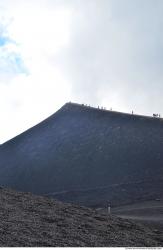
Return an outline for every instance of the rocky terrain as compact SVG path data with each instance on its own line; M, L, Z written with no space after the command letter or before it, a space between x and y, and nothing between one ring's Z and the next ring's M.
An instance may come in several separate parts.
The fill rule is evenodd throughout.
M158 118L148 117L98 109L73 103L67 103L59 110L54 114L39 124L21 134L0 146L0 185L13 188L22 191L29 191L36 194L48 195L60 200L93 207L105 206L108 200L115 205L127 204L141 200L146 200L159 198L163 198L163 170L162 166L163 162L163 120Z
M141 222L141 224L143 224L149 227L153 230L159 230L163 237L163 200L155 199L157 200L152 200L141 202L125 205L118 207L112 207L112 214L113 214L119 217L124 218L130 219L133 221L137 222ZM97 210L106 214L107 212L107 208L100 208Z
M117 246L131 247L135 246L140 247L145 247L163 246L163 238L158 230L152 230L139 224L113 216L109 216L100 213L92 209L84 207L80 207L76 205L66 204L45 197L37 196L27 193L22 193L7 189L1 188L0 191L0 247L19 247L58 246L77 247L81 246L86 247L100 246L111 247L119 247Z

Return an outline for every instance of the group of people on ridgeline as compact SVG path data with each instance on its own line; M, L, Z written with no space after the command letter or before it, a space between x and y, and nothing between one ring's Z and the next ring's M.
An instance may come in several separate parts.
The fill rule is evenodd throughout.
M162 116L159 114L153 114L153 118L154 117L160 118Z
M153 113L153 117L157 118L161 118L161 115L157 113ZM104 110L107 110L106 107L100 106L102 107L99 106L96 108ZM86 104L82 104L82 106L83 106L91 107L93 106L91 106ZM131 113L134 114L134 113L133 109ZM112 108L110 108L110 111L112 111ZM93 107L94 108L95 108L97 107Z

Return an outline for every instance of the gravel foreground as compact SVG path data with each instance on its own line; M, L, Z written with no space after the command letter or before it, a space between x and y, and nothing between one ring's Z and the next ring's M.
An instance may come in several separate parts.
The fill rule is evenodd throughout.
M134 247L156 247L163 246L163 238L161 238L159 231L149 229L140 224L136 224L128 220L121 219L114 216L108 216L100 213L92 209L69 204L65 204L45 197L37 196L27 193L22 193L7 189L1 188L0 191L0 247L62 247Z

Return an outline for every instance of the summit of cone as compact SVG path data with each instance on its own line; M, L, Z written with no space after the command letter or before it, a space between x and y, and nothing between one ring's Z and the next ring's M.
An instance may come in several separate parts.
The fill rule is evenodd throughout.
M116 205L133 202L142 199L154 199L162 197L163 155L163 120L161 119L139 115L135 115L95 108L74 103L66 103L61 109L40 123L12 139L1 145L0 156L0 184L23 191L29 191L37 194L50 195L64 201L68 201L84 205L93 206L102 206L109 200Z

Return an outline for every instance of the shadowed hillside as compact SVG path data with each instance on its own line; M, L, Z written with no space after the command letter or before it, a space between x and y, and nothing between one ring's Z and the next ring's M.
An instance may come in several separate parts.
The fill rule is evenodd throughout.
M67 103L61 109L44 121L2 145L0 153L0 184L24 191L30 191L37 194L41 194L52 195L58 199L74 202L85 205L92 206L100 206L105 204L109 200L115 205L141 200L153 199L162 197L163 177L163 123L162 119L127 114L116 112L97 109L71 103Z
M162 235L157 231L151 230L139 224L134 223L128 220L124 220L113 216L108 216L101 214L94 210L87 208L59 202L43 197L36 196L29 193L21 193L6 189L0 189L0 247L39 247L43 246L46 247L50 246L65 247L63 246L72 247L77 247L81 246L86 247L100 246L111 247L116 247L120 246L127 247L154 247L162 246L163 240Z

